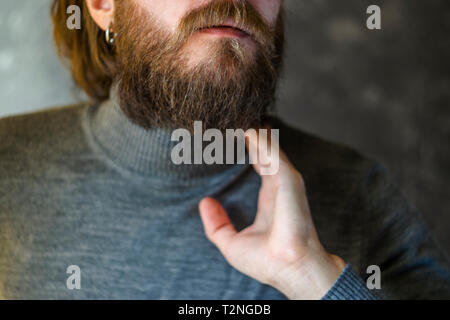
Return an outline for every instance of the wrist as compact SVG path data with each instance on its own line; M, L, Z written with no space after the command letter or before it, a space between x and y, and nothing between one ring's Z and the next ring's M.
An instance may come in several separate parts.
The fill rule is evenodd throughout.
M272 286L284 294L291 300L320 300L330 290L347 264L339 257L323 251L319 253L310 254L287 267L283 269L273 281Z

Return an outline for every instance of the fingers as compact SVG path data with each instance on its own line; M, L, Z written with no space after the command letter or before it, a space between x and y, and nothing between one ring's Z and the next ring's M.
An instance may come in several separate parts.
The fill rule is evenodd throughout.
M221 204L216 200L212 198L204 198L199 205L199 209L205 232L209 240L215 244L223 254L225 251L227 245L237 233L228 216L225 210Z
M250 129L245 132L246 144L250 157L250 161L256 172L262 176L270 176L277 175L280 169L288 169L293 168L285 154L280 150L279 143L279 130L267 128L260 130Z
M273 130L268 130L269 134L265 133L261 130L253 130L249 129L245 134L247 146L251 161L255 169L262 177L262 185L260 191L258 203L258 212L255 221L255 225L264 227L274 222L275 213L280 224L285 225L292 224L293 219L298 220L298 212L308 212L307 208L307 202L303 180L301 175L291 163L283 152L279 148L279 137L271 134ZM278 164L277 172L273 175L269 174L264 174L263 171L268 164L273 168L273 163ZM266 149L261 152L261 149Z
M258 143L258 134L256 130L250 129L245 132L245 140L247 149L249 154L250 160L256 172L261 175L261 164L258 160L258 150L259 152Z

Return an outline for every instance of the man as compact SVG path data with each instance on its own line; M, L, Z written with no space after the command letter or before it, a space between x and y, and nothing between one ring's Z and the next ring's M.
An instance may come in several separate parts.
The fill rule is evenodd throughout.
M421 218L391 182L382 167L345 147L329 143L288 127L270 115L281 66L283 49L282 0L122 0L55 0L52 7L55 41L60 54L67 60L77 83L94 102L4 119L0 122L0 292L4 298L71 299L312 299L450 298L450 277L447 260L423 225ZM174 145L170 134L179 127L192 131L195 121L201 121L203 129L245 129L247 144L253 164L175 164L171 157ZM279 167L274 175L261 175L263 161L256 154L264 146L278 146L278 142L258 133L261 128L279 129L280 140ZM81 7L83 25L81 30L71 30L66 27L67 9L71 4Z

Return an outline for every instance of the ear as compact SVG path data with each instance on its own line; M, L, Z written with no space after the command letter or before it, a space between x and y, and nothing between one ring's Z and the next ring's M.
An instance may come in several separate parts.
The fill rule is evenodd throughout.
M91 16L96 23L102 30L106 30L109 27L113 20L114 14L114 0L85 0L89 11Z

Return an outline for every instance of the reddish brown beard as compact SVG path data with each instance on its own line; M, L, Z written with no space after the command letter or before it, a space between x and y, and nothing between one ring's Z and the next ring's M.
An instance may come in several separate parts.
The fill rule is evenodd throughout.
M227 1L214 1L203 7L189 13L182 19L176 37L157 27L156 19L150 16L131 1L119 1L115 24L117 39L118 73L117 78L120 106L129 119L144 128L161 127L173 129L182 127L192 129L194 121L202 121L205 128L216 128L220 130L231 128L240 128L244 129L260 127L264 117L274 105L277 82L281 66L284 37L282 15L281 13L275 28L270 28L248 2L243 0ZM237 39L227 38L212 43L211 51L214 55L206 62L200 63L194 67L188 66L186 54L182 52L183 47L195 32L202 27L209 25L219 25L232 17L237 24L249 29L257 48L255 54Z

